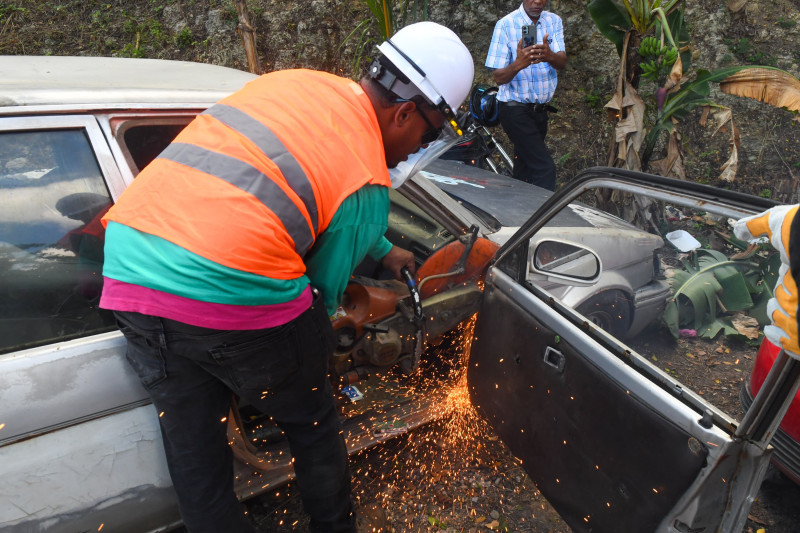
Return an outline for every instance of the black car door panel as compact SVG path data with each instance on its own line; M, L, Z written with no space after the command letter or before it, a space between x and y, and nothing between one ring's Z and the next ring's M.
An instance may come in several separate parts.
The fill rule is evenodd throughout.
M566 338L567 330L551 326L526 312L514 299L514 293L490 284L486 290L473 345L469 371L470 391L474 402L489 419L511 451L520 458L531 477L568 524L576 531L653 531L695 478L705 462L707 451L704 445L686 431L671 423L592 363L592 358L578 352ZM594 357L606 356L598 351Z

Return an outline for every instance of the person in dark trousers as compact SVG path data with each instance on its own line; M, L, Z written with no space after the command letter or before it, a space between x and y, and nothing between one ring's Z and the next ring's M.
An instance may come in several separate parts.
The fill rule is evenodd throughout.
M500 105L499 117L501 125L514 145L514 178L551 190L555 190L556 174L555 164L545 144L548 127L548 111L556 111L549 104L557 85L557 71L563 69L567 63L561 17L545 10L547 0L524 0L519 8L503 18L496 23L485 65L492 70L493 79L499 85L498 98ZM523 38L523 27L528 27L528 36L535 36L534 44L526 47Z
M100 306L113 311L128 344L126 356L153 401L161 429L168 465L184 523L190 533L248 533L254 531L233 492L233 464L225 424L234 394L274 419L287 436L300 492L313 532L355 532L347 452L327 373L328 360L336 344L330 321L354 267L368 255L399 276L403 266L414 270L414 255L389 243L384 234L388 225L389 187L398 183L393 168L438 138L457 135L454 112L465 99L473 82L473 58L453 31L430 21L407 26L378 47L378 56L361 84L322 71L290 70L265 74L197 116L136 178L102 220L106 227L104 283Z

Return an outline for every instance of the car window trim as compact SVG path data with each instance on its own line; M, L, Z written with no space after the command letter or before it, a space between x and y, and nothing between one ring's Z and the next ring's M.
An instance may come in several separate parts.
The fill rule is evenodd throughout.
M0 117L0 132L46 130L81 129L85 131L109 192L114 202L121 195L126 186L118 169L117 164L98 122L93 116L85 115L61 115L57 116L11 117Z
M609 167L595 167L583 171L576 178L545 201L542 205L498 251L493 262L499 263L518 246L526 244L530 238L571 202L577 199L588 190L604 188L634 194L642 194L657 200L675 203L729 218L736 219L756 214L778 204L774 201L758 197L754 202L749 195L641 172L631 171Z

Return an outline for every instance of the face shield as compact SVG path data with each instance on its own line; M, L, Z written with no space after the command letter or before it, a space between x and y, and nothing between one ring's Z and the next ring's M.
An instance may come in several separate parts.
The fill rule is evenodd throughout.
M396 167L389 169L392 189L396 189L402 185L406 180L421 170L448 150L460 140L460 136L456 135L451 128L444 127L439 138L424 148L409 156L407 160L399 163Z

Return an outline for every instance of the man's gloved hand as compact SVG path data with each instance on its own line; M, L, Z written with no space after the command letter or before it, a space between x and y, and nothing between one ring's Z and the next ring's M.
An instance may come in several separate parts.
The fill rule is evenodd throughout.
M800 254L800 232L796 228L794 236L792 232L793 222L798 210L798 205L774 207L758 215L742 218L734 224L734 232L737 238L749 241L762 236L768 237L772 246L780 253L781 265L774 291L774 297L768 301L767 310L773 325L765 326L764 333L768 340L777 346L782 346L785 351L794 357L800 359L800 346L798 346L798 324L797 320L798 300L798 288L791 271L790 242L794 241L793 251L796 255ZM794 263L800 262L800 257L795 257Z
M383 267L391 271L397 280L404 280L401 274L401 270L404 266L408 268L413 275L416 271L416 266L413 253L397 246L393 246L389 252L380 260Z

